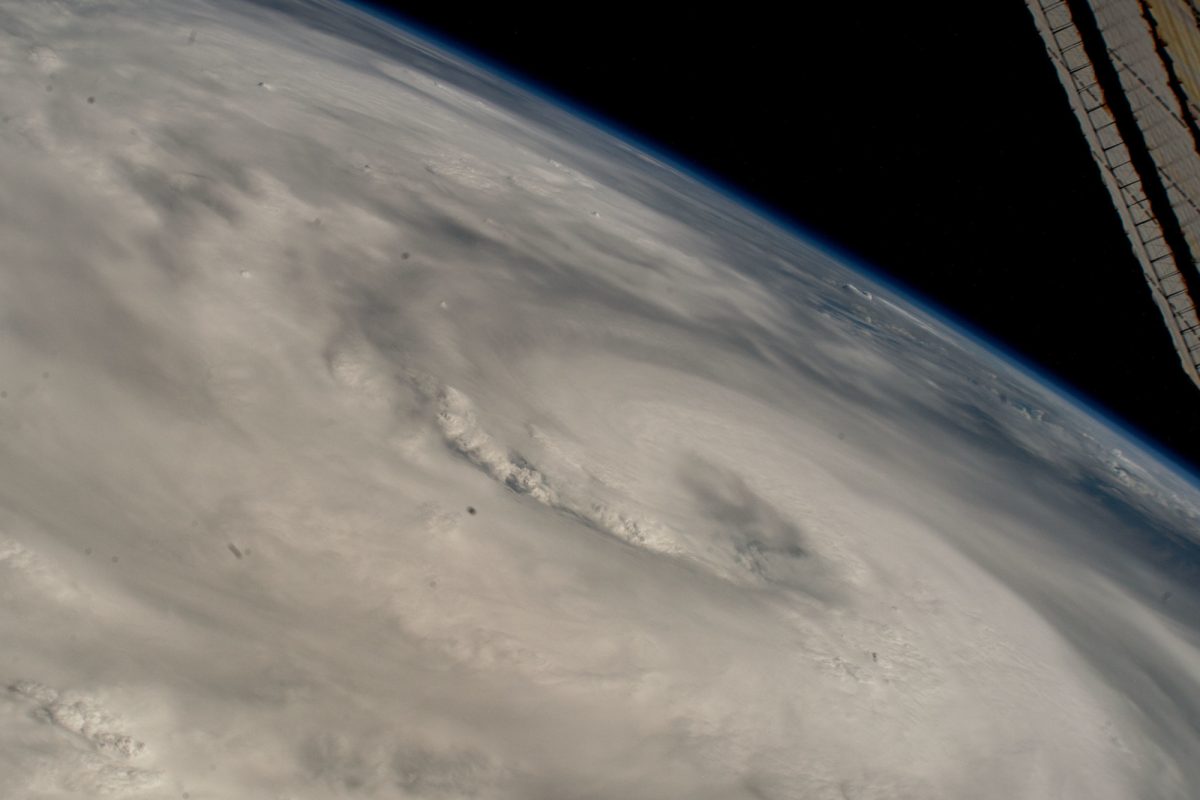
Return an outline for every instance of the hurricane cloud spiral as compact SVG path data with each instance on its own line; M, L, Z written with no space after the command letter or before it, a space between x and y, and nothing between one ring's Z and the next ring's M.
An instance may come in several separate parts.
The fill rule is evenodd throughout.
M1193 480L1037 379L802 238L561 109L415 36L336 3L114 2L0 3L0 790L2 798L862 798L1193 798L1200 795L1199 493Z

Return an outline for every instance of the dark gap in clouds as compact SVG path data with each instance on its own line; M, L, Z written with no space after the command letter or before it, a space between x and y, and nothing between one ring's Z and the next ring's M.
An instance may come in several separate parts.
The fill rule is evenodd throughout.
M168 172L149 165L137 165L120 158L114 158L112 163L131 189L147 203L162 219L165 225L179 236L187 232L174 229L200 224L206 212L215 215L230 225L236 225L242 217L235 204L222 196L223 187L216 179L200 173L182 171Z
M680 465L678 479L693 498L703 518L710 520L714 542L732 544L735 562L759 579L795 589L824 602L841 600L841 590L832 567L814 551L801 527L769 502L754 492L742 477L735 472L698 458L694 457Z
M731 471L722 470L711 464L698 461L683 467L680 479L694 496L704 515L716 521L733 535L732 539L747 547L763 552L801 558L809 556L801 530L766 501L754 493L741 477Z
M226 156L218 145L223 135L222 130L203 127L185 128L163 124L153 131L153 142L179 160L180 166L201 165L206 175L215 181L232 186L242 194L253 197L258 194L252 179L252 167ZM262 130L272 130L263 124Z

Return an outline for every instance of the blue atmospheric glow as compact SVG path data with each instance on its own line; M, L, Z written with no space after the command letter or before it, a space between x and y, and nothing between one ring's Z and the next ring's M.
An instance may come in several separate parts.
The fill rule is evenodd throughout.
M994 357L1082 409L1199 487L1200 473L1165 448L1128 424L1105 406L1064 383L1020 354L1010 349L949 309L924 296L898 278L864 262L844 244L832 240L704 168L674 153L665 151L638 133L507 67L468 47L450 40L391 10L355 0L345 0L346 5L388 25L428 42L449 55L496 77L541 102L566 112L605 134L654 159L810 245L878 285Z

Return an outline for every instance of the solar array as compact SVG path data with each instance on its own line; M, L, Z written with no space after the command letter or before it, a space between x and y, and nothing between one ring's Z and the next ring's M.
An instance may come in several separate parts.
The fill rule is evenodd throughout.
M1138 260L1188 375L1200 385L1200 187L1200 11L1195 0L1026 0L1067 94Z

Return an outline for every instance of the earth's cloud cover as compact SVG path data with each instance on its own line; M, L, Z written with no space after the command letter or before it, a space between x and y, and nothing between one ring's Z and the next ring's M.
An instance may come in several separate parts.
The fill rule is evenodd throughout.
M0 797L836 798L1195 797L1200 789L1196 486L1067 401L863 277L706 189L469 65L336 5L135 2L0 5L0 682Z

